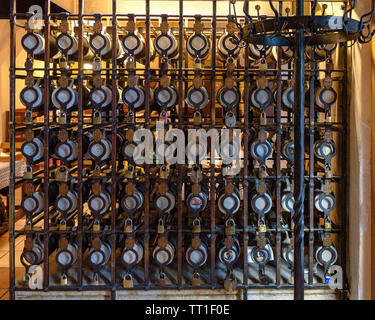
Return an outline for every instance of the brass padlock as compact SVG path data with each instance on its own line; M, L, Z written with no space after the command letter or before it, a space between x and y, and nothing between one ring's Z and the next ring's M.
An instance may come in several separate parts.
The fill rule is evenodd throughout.
M27 125L28 124L32 123L32 111L28 110L27 110L24 115L24 121Z
M231 236L235 235L235 223L233 219L231 218L229 219L227 219L225 223L225 235Z
M98 111L94 111L93 116L93 124L101 124L102 122L102 117L100 112Z
M56 168L55 177L56 181L63 182L67 182L69 177L69 172L68 168L64 166L60 166L57 170Z
M127 233L132 233L133 231L133 227L132 220L129 218L125 220L124 232Z
M134 168L132 166L128 166L127 170L126 170L124 175L125 177L125 178L129 179L133 179L134 177Z
M123 287L126 288L133 288L134 286L132 275L128 273L128 274L125 275L123 279Z
M129 70L134 70L136 67L136 65L134 57L128 57L126 60L126 69Z
M201 231L201 223L199 219L200 218L195 218L193 222L192 231L194 233L200 233Z
M332 227L332 225L330 221L326 221L324 224L324 228L327 229L331 229Z
M97 285L95 286L99 285L99 276L96 272L93 278L92 285Z
M158 234L163 234L165 232L164 223L163 219L161 217L158 222L157 231Z
M197 126L201 125L201 113L199 111L195 111L194 114L194 125Z
M64 273L60 279L60 285L67 285L68 283L67 275L65 274Z
M95 221L93 227L93 231L95 232L99 232L100 230L100 222L99 221Z
M166 277L165 273L161 272L159 275L159 277L158 282L159 286L164 286L166 281Z
M57 117L57 122L60 124L67 124L67 117L65 112L61 112L58 118Z
M33 179L33 175L32 168L31 166L27 166L23 176L24 179Z
M258 232L261 233L265 233L266 231L266 225L265 224L262 224L258 225Z
M192 286L197 287L195 286L200 286L200 274L198 272L194 272L192 276Z
M162 166L160 169L160 171L159 175L160 179L168 179L168 170L166 166Z
M202 69L202 66L201 59L197 58L195 59L194 60L194 68L197 69Z

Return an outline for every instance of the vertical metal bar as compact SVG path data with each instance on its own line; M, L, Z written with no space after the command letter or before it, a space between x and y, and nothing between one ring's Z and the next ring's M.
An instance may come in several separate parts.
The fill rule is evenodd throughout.
M116 143L117 133L118 118L117 117L117 83L116 85L117 77L116 69L117 65L116 63L117 49L117 33L116 0L112 0L112 75L111 82L112 88L112 137L112 156L111 185L111 253L111 282L112 288L111 295L111 299L114 300L116 296L116 229L116 171L117 149Z
M44 65L44 174L45 178L44 182L44 233L44 267L43 288L48 291L49 281L49 250L48 246L49 230L49 198L48 194L49 182L49 146L48 142L49 134L49 85L50 77L49 73L50 45L49 39L50 33L50 24L49 20L50 8L50 0L45 0L44 9L44 36L45 42Z
M343 266L343 289L347 289L347 270L346 266L347 258L347 253L346 248L347 244L348 216L348 203L349 199L348 182L349 169L348 164L348 155L349 139L345 139L348 137L348 92L348 51L347 47L343 46L342 48L343 52L344 67L343 86L342 95L343 93L342 104L342 121L343 125L342 138L341 136L342 142L342 169L341 174L344 178L342 185L342 192L341 194L344 201L342 201L341 232L340 234L341 238L340 248L341 252L341 263ZM344 295L344 292L341 293Z
M83 122L83 107L82 103L83 85L83 24L82 16L83 12L83 0L79 0L78 17L78 84L78 182L81 187L82 185L83 159L82 146ZM81 287L82 285L82 266L83 254L82 249L83 237L82 230L83 232L82 219L83 209L82 188L78 188L78 254L78 261L77 278L78 286Z
M144 213L144 250L145 248L144 257L144 275L145 287L149 286L149 261L150 257L149 246L150 233L149 228L149 215L150 193L150 176L149 167L146 163L145 168L145 197L144 204L145 202ZM146 59L145 70L145 86L146 90L145 99L145 128L149 129L150 121L150 60L150 0L146 0L146 51L145 55Z
M315 46L311 46L311 61L310 66L311 70L310 75L310 88L309 128L309 275L308 280L309 284L313 284L313 262L314 258L313 254L314 246L314 185L315 184L314 179L314 138L315 126L314 122L315 110L315 65L314 60L315 50Z
M15 243L14 233L15 207L15 126L15 75L15 55L16 51L15 34L15 0L11 0L10 5L10 72L9 76L10 80L10 118L9 122L10 138L10 183L9 198L10 202L9 211L9 277L10 301L15 299Z
M215 272L215 243L216 239L215 228L215 191L216 187L215 176L215 163L210 163L210 206L211 234L210 243L211 247L210 258L210 275L211 285L213 289L216 281ZM216 65L216 13L217 5L216 0L213 0L212 35L212 54L211 69L212 67L211 76L211 126L214 127L215 125L216 110L215 105L215 99L216 69L215 71ZM213 150L210 151L213 152Z
M280 46L277 49L277 92L276 115L276 284L280 286L280 275L281 253L281 234L280 230L281 210L281 135L282 131L280 123L281 119L281 111L282 89L282 52ZM279 12L281 16L283 7L281 1L279 1Z
M295 54L295 81L294 98L295 104L294 108L295 116L294 128L295 140L295 152L294 156L295 164L294 192L295 202L295 209L294 218L295 224L294 233L295 237L294 256L295 277L294 290L294 300L304 300L304 119L304 54L305 50L304 37L304 29L301 28L296 31ZM296 3L296 16L300 17L304 15L304 0L298 0Z
M178 172L179 176L178 187L178 232L177 245L178 249L177 256L178 268L177 272L178 278L177 280L179 288L182 284L182 212L183 208L182 195L182 190L183 182L182 184L183 172L183 165L178 163ZM179 69L178 67L179 77L179 129L182 130L183 112L183 70L182 72L183 64L183 39L184 41L183 32L183 26L184 22L183 17L183 0L179 0Z
M244 91L244 148L243 171L243 260L243 264L244 268L243 273L243 282L244 286L243 293L243 299L246 300L248 299L248 292L247 288L248 282L248 253L247 255L248 247L248 241L249 237L248 232L248 187L249 183L248 178L248 170L249 154L248 150L249 144L248 138L249 134L249 71L249 48L248 45L245 49ZM246 17L245 23L249 23L249 19ZM248 7L249 5L249 0L246 0Z

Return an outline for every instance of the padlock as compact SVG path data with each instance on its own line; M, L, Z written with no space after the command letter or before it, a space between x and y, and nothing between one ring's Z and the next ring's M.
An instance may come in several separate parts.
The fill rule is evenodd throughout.
M230 218L226 220L225 225L225 235L231 236L235 235L235 223L233 219L231 218Z
M132 233L133 231L133 224L131 219L129 218L128 217L125 221L124 230L125 233Z
M201 124L201 113L199 111L195 111L194 114L194 125L196 126L200 126Z
M95 273L93 278L92 285L96 285L95 286L99 285L99 275L96 273Z
M159 275L159 277L158 282L159 286L164 286L166 281L166 276L164 272L161 272Z
M225 121L225 125L229 128L233 128L236 124L236 118L233 112L231 111L230 111L226 113L224 123Z
M24 121L27 125L28 124L32 123L32 112L31 110L27 110L24 115Z
M60 279L60 285L67 285L68 283L67 275L65 274L63 274Z
M123 281L123 287L126 288L133 288L134 286L132 275L129 273L128 273L124 276Z
M266 225L265 224L262 224L258 225L258 232L261 233L265 233L266 231Z
M99 111L94 111L93 114L93 124L100 124L102 123L102 119L101 114Z
M57 117L57 122L62 125L63 124L67 124L67 117L65 112L61 112L58 118Z
M202 65L201 60L199 57L196 57L194 60L194 68L197 69L202 69Z
M165 124L169 123L168 122L168 116L167 111L164 110L160 112L159 121L163 122Z
M67 182L69 177L69 172L68 168L64 166L60 166L57 170L56 168L55 177L56 181L63 182Z
M201 231L201 224L200 219L196 217L193 221L192 230L193 233L200 233Z
M92 65L93 71L100 71L101 69L101 61L100 56L99 58L98 56L94 58Z
M136 66L136 65L134 57L129 56L126 60L126 69L129 70L135 70Z
M194 272L192 276L192 286L196 287L199 286L200 286L200 274L198 272Z
M324 224L324 228L327 229L331 229L332 227L332 225L330 221L326 221Z
M23 176L24 179L33 179L33 175L32 168L31 166L27 166Z
M124 175L126 179L133 179L134 177L134 168L132 166L128 166L126 171L125 171Z
M93 231L95 232L99 232L100 230L100 222L96 220L93 225Z
M168 179L168 170L166 166L162 166L160 169L160 171L159 175L160 179Z
M158 222L157 231L158 234L163 234L165 232L164 223L163 219L161 217Z

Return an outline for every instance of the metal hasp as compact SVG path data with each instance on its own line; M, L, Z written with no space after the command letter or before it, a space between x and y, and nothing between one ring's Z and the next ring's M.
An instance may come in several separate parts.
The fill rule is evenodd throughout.
M295 118L294 127L295 152L294 156L295 170L294 183L295 187L294 192L295 204L293 220L295 225L294 230L295 239L294 250L295 271L294 294L294 300L304 300L304 197L304 179L305 171L304 144L305 126L304 103L305 98L304 89L305 72L304 55L307 46L341 43L345 46L348 41L353 44L357 41L362 44L370 42L375 33L371 28L372 21L375 11L375 0L372 1L372 8L370 12L363 15L359 21L349 18L357 4L356 0L350 1L350 8L346 10L343 16L316 16L315 11L318 0L314 1L312 5L312 14L304 17L304 0L296 0L296 16L280 17L278 12L270 0L269 3L272 10L275 14L275 18L267 18L254 22L248 11L248 1L245 2L243 11L250 22L242 26L235 20L240 30L240 40L244 46L250 44L268 46L294 46L295 60L294 70L295 74L294 107ZM230 4L234 5L235 1L230 0Z

